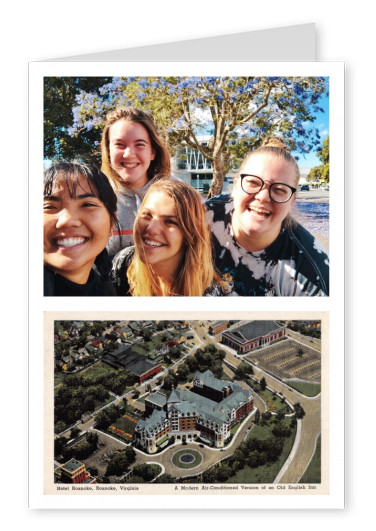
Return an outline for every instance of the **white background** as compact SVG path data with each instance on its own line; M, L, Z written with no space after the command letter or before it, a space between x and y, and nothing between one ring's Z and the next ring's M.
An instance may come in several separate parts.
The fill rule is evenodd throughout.
M373 330L375 290L372 284L374 251L373 188L374 116L374 21L369 2L362 0L352 3L317 0L313 2L269 0L263 3L246 0L226 3L192 0L185 4L170 0L134 2L114 0L110 2L66 0L62 2L37 0L29 3L5 3L2 8L1 132L2 174L1 220L3 247L1 265L2 289L1 369L1 388L2 424L1 453L2 521L13 527L25 526L42 529L62 529L79 526L140 526L165 527L184 522L204 528L215 523L227 527L236 523L256 526L285 528L302 524L308 531L324 524L350 529L372 520L374 497L372 490L374 463L371 429L374 424L374 406L371 376L375 368L375 348L367 338ZM347 465L346 509L342 511L240 511L236 513L213 511L130 512L56 511L29 511L26 507L27 451L26 438L27 408L27 298L26 253L27 237L27 61L195 38L311 22L315 22L317 30L317 60L346 61L346 109L347 117L346 142L347 315L346 319L347 367L346 419Z

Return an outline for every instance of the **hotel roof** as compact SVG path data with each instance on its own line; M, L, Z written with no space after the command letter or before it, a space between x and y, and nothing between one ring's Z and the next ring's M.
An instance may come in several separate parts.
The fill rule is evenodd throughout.
M221 389L225 386L230 385L232 392L230 395L218 403L210 399L190 391L177 389L173 390L167 400L167 410L175 409L185 416L195 416L205 421L209 421L221 426L225 423L230 423L232 410L237 408L248 401L252 395L252 391L243 389L238 383L218 380L213 377L219 383ZM145 429L148 434L152 435L156 430L160 431L163 427L168 414L164 411L154 410L150 417L144 420L140 420L136 427L141 430ZM209 373L212 375L211 370L204 373L196 373L195 377L202 377Z

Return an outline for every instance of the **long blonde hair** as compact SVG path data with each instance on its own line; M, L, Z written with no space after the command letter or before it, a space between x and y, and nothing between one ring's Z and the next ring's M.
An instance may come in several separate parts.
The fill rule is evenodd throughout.
M157 182L150 187L145 195L134 224L135 256L128 270L127 275L131 295L136 296L170 295L189 296L202 296L207 288L212 284L214 280L218 281L220 277L214 272L210 232L205 219L205 208L198 192L192 187L184 182L178 181L163 180ZM153 192L163 192L173 199L175 207L178 224L183 235L185 248L181 265L170 286L162 286L151 265L141 261L138 248L142 243L139 227L139 221L143 206Z
M107 114L105 126L102 133L101 146L101 150L102 162L101 171L107 176L116 192L118 191L120 179L118 175L111 165L110 159L109 134L112 125L118 121L123 119L128 121L137 123L143 126L146 130L150 138L151 145L155 152L155 158L150 163L147 173L148 180L154 179L168 179L170 176L171 165L170 160L170 154L167 146L159 135L157 128L152 119L148 114L140 109L128 106L116 109Z

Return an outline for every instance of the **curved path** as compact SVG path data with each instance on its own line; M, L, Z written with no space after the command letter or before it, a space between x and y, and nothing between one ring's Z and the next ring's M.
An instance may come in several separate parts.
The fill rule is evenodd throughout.
M248 417L243 422L229 445L222 449L216 449L205 447L200 447L198 443L188 443L183 445L180 441L162 452L158 454L154 454L148 455L136 450L137 455L136 464L143 463L157 463L163 466L166 473L178 478L199 474L203 472L219 461L231 455L237 447L244 439L247 434L251 424L255 410L255 408ZM172 457L176 452L183 449L193 449L199 452L203 457L201 464L194 468L188 469L182 469L173 464Z

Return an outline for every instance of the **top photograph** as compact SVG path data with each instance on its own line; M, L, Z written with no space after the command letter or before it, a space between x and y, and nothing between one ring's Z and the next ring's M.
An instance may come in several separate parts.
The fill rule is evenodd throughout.
M243 297L280 296L329 296L329 77L231 77L227 76L133 77L48 77L44 78L44 143L43 222L44 296L239 296Z

